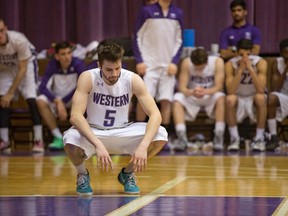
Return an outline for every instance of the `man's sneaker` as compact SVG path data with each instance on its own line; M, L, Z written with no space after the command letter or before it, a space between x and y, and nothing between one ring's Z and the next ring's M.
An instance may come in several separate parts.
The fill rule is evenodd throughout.
M251 143L252 152L253 151L261 151L261 152L266 150L265 145L265 141L257 140L253 140Z
M232 140L227 149L229 151L239 151L240 147L240 140L239 139L236 139Z
M34 141L32 149L32 152L40 153L44 152L44 145L43 141L39 140L38 141Z
M55 137L52 142L52 143L49 144L49 149L52 150L61 150L65 147L64 146L62 138Z
M11 152L11 146L9 142L0 141L0 152L7 153L5 154L10 154Z
M124 187L124 192L127 193L132 194L136 194L140 193L140 189L139 188L136 184L137 180L136 181L136 177L133 172L131 173L124 173L124 169L126 168L122 168L122 169L118 175L118 179L119 183L123 185Z
M216 151L223 151L224 147L223 148L224 138L223 133L215 133L215 135L213 141L213 150Z
M179 140L180 139L176 139L172 142L168 143L168 146L171 151L185 151L186 148L188 144L188 141L187 143Z
M93 191L90 185L90 178L89 173L87 170L87 174L78 174L77 177L77 186L76 190L79 195L92 195L93 193Z
M269 139L266 145L266 150L269 151L275 151L276 148L279 147L279 139L277 135L272 135L270 141Z

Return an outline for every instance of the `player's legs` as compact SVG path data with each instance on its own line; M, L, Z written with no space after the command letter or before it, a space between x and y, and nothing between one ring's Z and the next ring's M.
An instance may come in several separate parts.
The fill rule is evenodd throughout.
M226 115L226 121L229 129L230 139L230 143L228 147L228 151L238 151L240 146L240 138L238 130L237 121L237 117L238 97L235 95L227 95L226 98L226 107L225 111Z
M252 142L251 141L251 146L253 151L265 151L266 147L265 148L264 135L266 122L267 114L267 106L266 95L257 93L254 97L253 100L256 111L256 134Z
M38 67L36 59L34 60L36 61L29 61L27 67L27 71L25 76L18 87L18 89L27 102L29 106L33 124L34 136L34 142L33 146L32 151L38 152L42 152L44 151L44 147L42 129L42 124L40 115L37 106L36 102L37 92L37 83Z
M88 170L86 169L85 162L86 156L84 150L79 147L72 144L67 143L64 148L67 155L70 160L75 167L77 171L77 186L76 190L78 194L83 195L92 195L93 191L90 184L90 176Z
M0 151L7 152L5 153L10 153L11 151L9 137L9 112L10 114L9 108L4 108L0 106ZM1 95L0 97L1 99Z
M223 150L224 146L223 147L224 141L225 123L225 96L222 96L216 101L215 106L215 117L216 123L215 121L214 138L213 142L214 144L213 149L217 151L219 151Z
M267 121L269 132L271 136L270 139L266 145L266 149L269 151L274 151L279 145L279 140L277 134L277 126L276 113L277 107L281 106L280 105L280 102L278 96L270 93L268 97L267 108Z

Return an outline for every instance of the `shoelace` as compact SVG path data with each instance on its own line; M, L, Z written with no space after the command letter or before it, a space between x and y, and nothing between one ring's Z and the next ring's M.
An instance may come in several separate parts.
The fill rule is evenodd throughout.
M136 182L137 184L138 180L135 174L133 173L131 174L128 176L127 175L126 181L129 186L137 187L136 186Z
M84 174L80 174L78 177L77 181L77 185L82 189L88 187L87 181L88 182L89 181L88 178L89 177Z

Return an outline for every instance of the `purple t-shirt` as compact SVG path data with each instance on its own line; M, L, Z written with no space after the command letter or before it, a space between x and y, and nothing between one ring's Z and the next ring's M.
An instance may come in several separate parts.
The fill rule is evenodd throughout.
M52 103L55 98L60 96L64 103L68 103L71 99L73 95L76 88L77 80L80 75L85 69L85 65L83 61L73 56L72 61L67 70L68 71L63 71L59 63L56 59L52 59L48 64L45 72L42 78L41 83L39 87L39 93L45 95Z
M248 23L245 25L240 27L240 28L233 26L233 25L226 28L221 32L219 46L220 44L220 50L222 49L226 49L230 46L236 46L238 41L241 39L245 38L251 40L253 44L261 45L261 34L260 30L256 27Z

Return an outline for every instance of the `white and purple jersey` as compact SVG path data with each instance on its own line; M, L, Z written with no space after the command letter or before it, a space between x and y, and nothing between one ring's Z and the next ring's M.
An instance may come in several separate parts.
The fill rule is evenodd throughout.
M67 70L63 70L61 67L60 62L55 59L51 60L47 66L45 73L42 78L41 83L39 87L39 93L45 95L52 103L56 97L61 98L64 103L68 103L71 100L76 88L77 82L79 76L85 69L85 65L83 61L73 56L72 61Z
M251 76L250 75L249 71L245 70L244 70L242 74L240 82L236 92L237 95L244 96L250 96L255 94L256 92L256 90ZM257 68L256 66L261 59L261 57L253 55L249 55L249 60L250 58L253 67L256 71L257 74ZM238 68L238 63L241 59L242 57L240 56L238 56L228 60L232 62L232 65L235 72Z
M283 57L278 57L277 59L276 57L277 63L277 68L280 74L283 75L281 74L285 73L285 70L287 66L285 63L285 61ZM288 76L286 73L286 77L285 79L282 87L280 91L282 93L286 95L288 95Z
M19 32L13 31L7 31L8 42L5 46L0 46L0 72L3 72L10 71L14 73L16 72L17 74L19 67L19 61L29 59L27 60L32 61L34 60L36 56L31 54L35 54L35 48L32 44L25 36L25 35Z
M189 68L190 74L190 79L188 85L189 89L193 89L199 86L200 86L204 88L210 88L214 86L214 81L216 66L216 61L218 57L214 56L208 56L208 60L206 65L204 69L200 71L197 71L193 63L191 61L190 64Z
M183 14L182 10L172 4L171 3L167 15L164 15L161 7L158 2L154 4L145 6L143 6L137 19L134 31L133 44L133 52L137 63L145 62L152 71L153 69L166 68L170 62L177 64L179 60L181 54L183 21Z
M260 30L256 27L248 23L246 25L239 27L241 28L236 27L233 25L226 28L221 32L220 37L220 43L219 41L220 50L222 49L226 49L229 47L236 47L238 41L244 38L247 39L251 40L253 44L261 45L261 34Z
M113 85L108 85L104 82L100 68L96 68L89 70L92 78L92 89L88 97L88 101L86 113L87 113L87 120L89 124L97 127L98 128L106 128L106 129L124 126L124 125L128 123L129 111L129 105L131 101L132 94L132 78L133 72L121 68L121 73L118 81Z
M15 31L7 31L7 35L8 41L4 46L0 46L0 95L5 95L14 81L19 71L19 62L23 60L28 60L28 62L25 76L17 88L25 99L30 98L35 98L36 94L38 74L38 65L37 61L35 48L27 38L22 33ZM18 94L16 92L14 100L16 99Z

